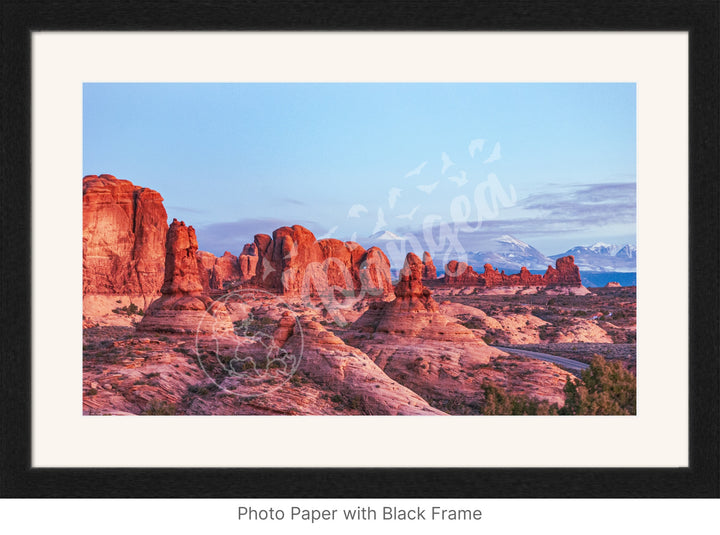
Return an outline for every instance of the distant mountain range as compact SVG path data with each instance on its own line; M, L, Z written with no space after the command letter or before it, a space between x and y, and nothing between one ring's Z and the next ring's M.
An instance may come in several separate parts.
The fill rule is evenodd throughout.
M489 263L497 268L517 272L524 266L530 269L546 269L548 265L554 265L554 261L530 245L509 235L503 235L489 241L482 250L468 254L468 263L477 269L483 270L484 264Z
M503 235L495 238L483 240L478 251L467 253L467 262L477 270L482 271L484 264L489 263L494 267L509 272L518 272L523 265L530 270L545 271L548 265L554 265L557 258L570 255L575 256L575 263L582 272L606 273L617 272L636 272L636 247L630 244L618 245L599 242L589 246L576 246L562 253L548 256L532 246L510 235ZM368 238L370 243L385 249L392 242L399 244L407 239L388 231L383 231L374 234ZM441 270L445 267L436 261L437 267ZM396 259L390 258L394 265Z
M632 272L636 270L636 246L628 244L624 245L607 244L599 242L588 247L582 246L574 247L561 254L551 256L552 260L563 256L572 255L575 257L575 262L581 271L604 272Z

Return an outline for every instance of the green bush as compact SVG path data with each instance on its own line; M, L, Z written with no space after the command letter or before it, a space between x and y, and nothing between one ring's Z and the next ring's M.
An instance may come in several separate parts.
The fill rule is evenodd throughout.
M619 362L607 362L601 355L595 355L588 369L582 372L582 382L572 378L568 379L564 389L566 396L566 402L560 413L570 415L636 415L636 377Z
M144 316L144 311L135 304L131 303L130 305L119 308L113 309L113 312L117 314L125 314L128 316L137 315Z

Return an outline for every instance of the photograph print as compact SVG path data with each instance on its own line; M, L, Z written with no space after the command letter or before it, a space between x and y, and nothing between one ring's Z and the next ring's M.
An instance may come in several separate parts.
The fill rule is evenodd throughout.
M332 415L339 416L636 415L636 84L624 83L84 83L83 88L83 415Z

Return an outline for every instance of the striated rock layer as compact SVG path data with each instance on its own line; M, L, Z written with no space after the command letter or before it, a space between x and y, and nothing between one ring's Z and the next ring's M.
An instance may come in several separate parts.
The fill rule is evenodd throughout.
M288 351L295 352L302 350L302 358L299 369L305 376L335 392L354 400L366 414L398 415L423 415L444 414L439 410L433 408L419 395L386 375L368 356L358 349L346 345L344 341L325 329L322 325L314 321L307 321L302 324L302 333L292 333L282 347ZM284 332L283 337L290 333Z
M152 303L138 325L137 330L179 333L233 333L233 326L228 311L222 304L214 302L209 296L203 294L203 287L200 281L200 274L196 255L198 247L194 228L174 219L167 232L164 282L161 289L162 297Z
M575 265L573 255L557 259L555 268L549 265L544 275L532 274L526 267L522 267L519 273L508 275L503 272L493 268L491 264L485 264L483 273L479 274L465 262L451 261L446 265L444 280L446 284L456 286L477 286L489 288L521 286L544 286L555 287L560 286L581 287L581 279L579 268Z
M130 297L142 307L156 298L163 283L166 233L168 229L166 213L161 195L152 189L137 186L126 180L120 180L111 175L104 174L99 176L91 175L83 177L83 293L88 311L104 303L112 307L119 301L112 296Z

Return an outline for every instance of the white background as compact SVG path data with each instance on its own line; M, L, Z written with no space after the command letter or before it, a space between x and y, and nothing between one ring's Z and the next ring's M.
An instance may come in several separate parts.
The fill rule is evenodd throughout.
M0 501L0 513L3 527L10 527L9 533L80 534L126 535L130 533L155 535L169 533L176 535L222 534L322 534L412 533L416 535L436 535L440 533L502 535L509 534L556 535L574 533L586 535L664 534L711 533L717 528L718 500L547 500L496 500L255 500L227 499L227 500L36 500ZM320 509L353 508L359 504L380 509L384 506L411 507L479 508L483 513L480 521L456 522L427 521L423 522L348 522L342 521L317 523L285 521L250 522L238 520L238 506L282 508L289 512L291 506Z
M687 35L683 33L488 33L279 34L34 33L33 47L33 466L683 466L687 465L687 241ZM81 309L82 161L82 82L218 82L341 82L633 82L637 84L638 155L638 416L630 417L91 417L82 417ZM669 291L659 268L667 258L667 244L672 244L674 277Z

